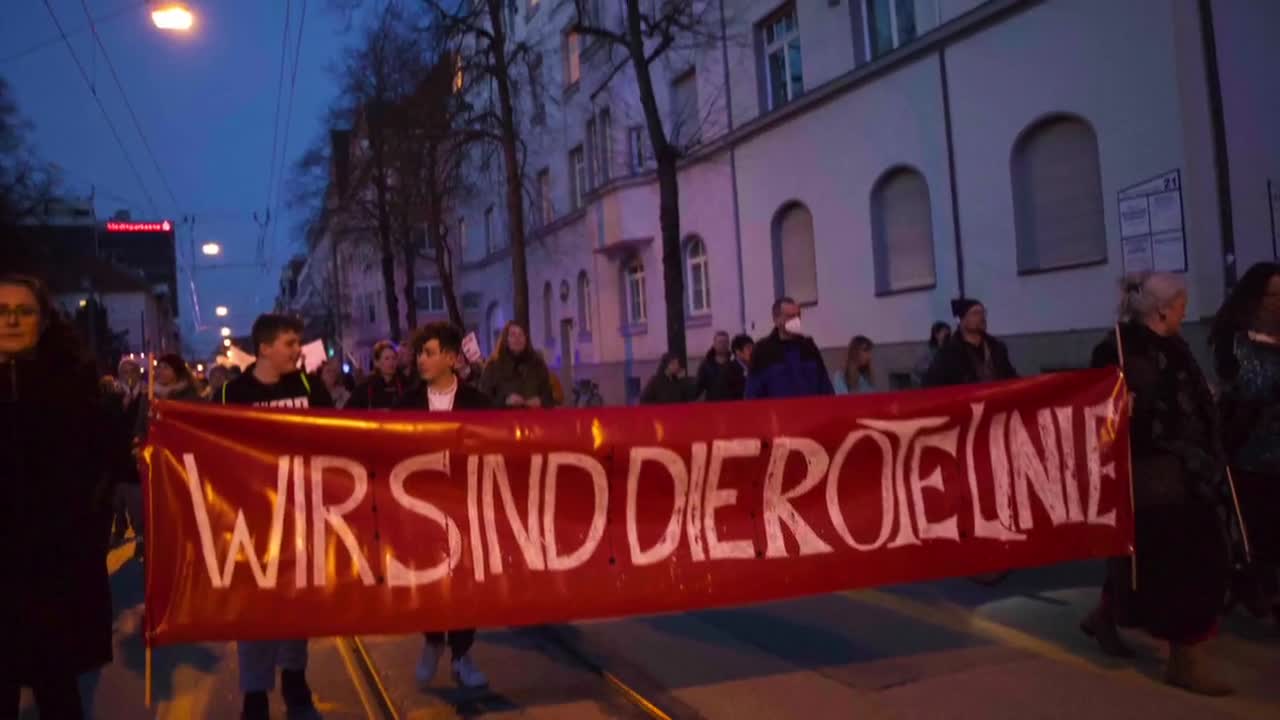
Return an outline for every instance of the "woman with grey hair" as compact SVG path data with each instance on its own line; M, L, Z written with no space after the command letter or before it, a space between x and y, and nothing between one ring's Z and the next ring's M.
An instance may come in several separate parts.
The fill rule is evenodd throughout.
M1232 688L1212 674L1203 643L1213 634L1230 582L1232 562L1230 495L1213 395L1180 330L1187 311L1188 294L1181 276L1145 272L1125 277L1117 327L1093 350L1093 367L1122 366L1132 398L1130 437L1133 475L1137 582L1134 590L1129 558L1110 560L1100 604L1082 623L1082 631L1096 638L1104 652L1117 656L1133 656L1116 631L1116 625L1138 627L1169 643L1170 650L1164 678L1167 683L1201 695L1230 695Z

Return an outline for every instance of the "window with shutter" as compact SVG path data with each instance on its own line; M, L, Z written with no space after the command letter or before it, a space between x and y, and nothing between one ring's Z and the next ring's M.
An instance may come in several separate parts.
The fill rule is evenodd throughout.
M1085 121L1077 117L1061 116L1043 121L1026 130L1014 145L1011 164L1019 272L1028 273L1102 262L1108 259L1098 147L1095 133Z
M789 296L802 305L812 305L818 303L818 290L813 219L807 207L800 203L794 203L781 209L775 217L774 228L774 250L775 288L777 296Z
M931 211L928 187L924 177L917 171L907 168L898 168L887 173L876 183L871 196L872 237L875 260L877 292L884 293L931 287L936 283L935 262L932 235Z

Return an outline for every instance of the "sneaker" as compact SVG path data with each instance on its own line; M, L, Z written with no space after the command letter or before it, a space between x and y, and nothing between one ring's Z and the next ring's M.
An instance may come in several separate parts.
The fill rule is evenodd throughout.
M424 687L429 686L434 680L437 674L439 662L443 654L443 646L434 644L430 642L424 642L424 647L414 675L419 686Z
M250 692L244 694L242 711L241 720L269 720L269 704L268 697L266 692Z
M299 670L281 670L281 693L285 701L287 712L287 717L293 720L303 720L318 717L313 702L312 693L305 676L305 671Z
M487 687L488 683L486 676L475 666L469 655L453 660L452 667L454 680L459 687L470 689Z

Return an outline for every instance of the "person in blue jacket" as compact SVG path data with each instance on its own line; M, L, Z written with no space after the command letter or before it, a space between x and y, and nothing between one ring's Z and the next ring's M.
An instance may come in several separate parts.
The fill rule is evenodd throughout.
M747 380L746 395L747 399L799 397L834 394L833 386L821 353L813 339L804 334L799 306L791 297L782 297L775 301L772 310L775 328L769 335L756 343Z

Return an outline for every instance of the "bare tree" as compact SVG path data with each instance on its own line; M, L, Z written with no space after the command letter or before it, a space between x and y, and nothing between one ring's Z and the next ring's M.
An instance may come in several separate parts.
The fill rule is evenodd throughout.
M621 48L625 57L609 71L604 81L606 85L624 68L629 66L634 74L651 147L657 167L668 351L684 362L688 356L685 328L685 295L681 243L677 163L686 150L672 138L678 134L691 135L673 122L669 132L660 113L651 70L652 65L671 50L682 47L694 47L718 40L723 32L721 23L711 15L712 3L699 0L620 0L620 24L615 27L608 26L601 8L601 0L575 0L576 19L572 30L585 38L599 40ZM692 111L696 121L697 111L695 107Z
M529 327L529 297L524 206L523 160L524 150L517 114L517 72L521 64L527 63L532 51L529 45L515 38L509 25L513 0L422 0L430 12L431 26L445 38L456 53L460 94L474 104L468 111L467 133L459 137L469 144L478 141L496 144L503 159L505 201L512 261L513 285L513 313L516 320ZM479 107L473 106L481 94L489 95Z
M41 205L57 196L58 183L57 174L53 167L36 159L28 142L28 126L20 114L9 85L4 78L0 76L0 224L16 225L36 213Z

